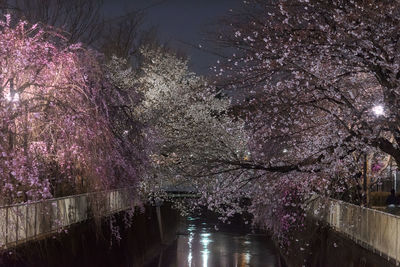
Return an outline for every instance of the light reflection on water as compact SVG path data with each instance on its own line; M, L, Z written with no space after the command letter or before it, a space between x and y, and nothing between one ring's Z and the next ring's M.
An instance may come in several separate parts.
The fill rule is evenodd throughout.
M181 234L179 234L176 243L165 250L162 258L162 262L158 262L158 266L197 267L245 267L247 266L256 267L260 266L265 267L272 267L277 266L276 251L271 241L265 235L256 235L249 232L239 231L233 227L226 227L218 225L219 231L214 230L217 222L203 218L199 218L189 217L181 230Z
M207 267L208 265L208 257L210 253L209 249L208 248L208 244L213 241L209 238L212 235L209 233L201 233L200 236L200 243L203 245L201 253L202 255L203 267ZM203 224L204 226L204 223Z

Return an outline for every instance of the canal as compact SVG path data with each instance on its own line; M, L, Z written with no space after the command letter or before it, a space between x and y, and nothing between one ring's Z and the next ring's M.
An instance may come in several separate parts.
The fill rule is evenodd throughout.
M69 229L67 233L61 233L39 241L32 242L2 254L0 258L0 266L15 267L71 267L87 267L91 266L102 267L187 267L241 267L245 266L264 267L281 267L279 253L268 236L254 230L240 218L233 220L231 224L223 224L214 213L204 212L189 216L183 217L175 210L167 206L162 206L161 211L162 230L159 227L156 207L148 207L144 211L136 211L131 227L126 227L124 221L124 212L115 217L115 221L119 226L120 241L116 241L108 223L105 221L101 226L90 221L75 225Z
M234 218L230 224L224 224L218 219L216 214L204 211L190 216L183 217L175 210L166 204L159 209L149 206L144 209L137 209L134 215L132 225L126 225L126 212L121 212L113 217L114 226L118 226L118 235L121 239L116 239L115 229L110 228L109 220L96 221L91 220L75 224L69 228L68 232L55 234L46 238L21 245L17 248L2 252L0 258L0 266L15 267L88 267L92 266L101 267L234 267L240 266L263 267L282 267L286 265L292 267L333 267L342 266L367 267L396 266L395 262L360 246L350 239L323 226L317 226L316 222L309 222L307 227L295 235L290 247L279 252L270 237L264 233L256 230L249 226L242 217ZM159 220L162 226L160 231Z
M279 254L270 238L266 235L259 232L255 232L247 225L238 220L230 224L223 224L212 213L207 213L196 216L189 216L181 219L179 228L176 240L171 244L165 247L153 261L145 267L161 266L170 267L174 266L181 267L215 267L213 266L240 267L250 266L259 267L275 267L282 266L280 262Z

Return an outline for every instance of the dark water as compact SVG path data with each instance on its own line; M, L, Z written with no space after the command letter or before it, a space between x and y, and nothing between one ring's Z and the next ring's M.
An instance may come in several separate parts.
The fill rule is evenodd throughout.
M207 216L189 217L182 219L182 224L178 233L177 240L172 244L166 247L147 267L153 266L172 267L237 267L242 267L247 266L256 267L260 266L265 267L280 267L278 253L271 240L265 235L252 232L250 228L237 223L229 224L223 224L215 218Z
M178 212L166 206L161 209L162 227L161 233L158 223L157 213L155 207L147 207L144 213L139 212L135 214L132 226L128 228L124 228L123 213L116 217L117 224L121 226L120 231L122 239L117 243L110 244L112 237L109 224L105 222L97 228L93 221L75 225L69 229L68 234L58 234L52 237L36 242L29 243L5 254L0 254L0 266L15 267L137 267L173 267L224 267L247 266L284 267L279 263L278 253L269 237L260 233L255 233L239 218L230 224L223 224L217 219L215 214L208 213L195 217L180 217Z

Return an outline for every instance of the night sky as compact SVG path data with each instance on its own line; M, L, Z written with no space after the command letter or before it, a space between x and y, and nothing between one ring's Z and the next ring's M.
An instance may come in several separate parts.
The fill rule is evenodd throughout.
M191 69L201 74L208 73L208 67L216 62L216 56L210 54L183 43L190 43L197 47L200 43L203 48L210 48L210 44L204 43L203 40L206 29L212 28L217 22L219 18L229 13L229 9L235 9L239 8L242 2L241 0L166 0L162 1L158 0L105 0L105 7L106 15L112 17L121 15L125 12L134 9L141 9L146 8L146 24L156 26L158 30L158 35L162 42L166 42L171 46L179 49L187 54L191 59L190 65Z

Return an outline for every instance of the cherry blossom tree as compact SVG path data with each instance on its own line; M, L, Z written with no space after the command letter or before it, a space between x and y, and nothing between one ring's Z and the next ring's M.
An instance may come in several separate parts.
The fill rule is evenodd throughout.
M34 200L49 197L58 191L63 194L85 190L94 190L117 186L120 181L133 181L136 177L134 169L121 150L122 142L113 134L106 100L103 96L104 87L109 86L104 81L104 74L102 66L99 62L97 53L85 49L79 44L70 45L65 37L36 25L30 25L24 20L11 27L11 18L8 14L0 23L1 61L0 87L1 133L0 144L2 153L0 162L1 170L1 186L3 202Z
M191 190L202 193L205 200L216 199L207 194L219 195L226 186L223 177L224 173L229 173L237 178L243 174L235 168L231 168L225 162L237 161L248 156L247 137L241 120L234 121L227 113L230 103L228 99L218 98L212 87L208 85L205 79L198 76L188 70L187 61L161 48L156 49L144 47L142 53L144 60L140 77L141 89L144 98L137 111L143 122L149 129L148 135L152 141L153 147L151 157L153 161L154 175L150 176L145 185L147 190L157 188L173 190ZM229 196L239 199L240 195L229 194ZM220 188L221 192L217 193L216 188Z
M254 188L253 208L263 210L254 213L265 222L274 215L282 220L286 220L283 215L279 215L284 207L301 204L305 199L299 202L293 201L287 194L295 183L295 197L301 191L306 199L308 194L315 192L354 201L358 184L367 185L366 177L371 173L370 159L373 153L391 158L399 164L399 145L398 100L399 96L398 29L398 3L387 1L283 1L258 0L246 2L244 10L228 17L217 38L219 45L232 49L233 55L215 66L217 83L242 101L234 108L234 112L244 119L250 131L251 162L236 162L242 169L253 169L259 174L253 182L268 185L261 189ZM297 218L295 214L284 212L285 216L293 216L292 221ZM279 198L275 203L270 200ZM268 202L273 205L261 205Z
M138 177L144 175L149 167L149 155L152 147L147 136L147 130L146 126L138 115L137 111L143 98L138 89L139 85L137 71L131 67L130 60L112 56L113 57L104 64L105 79L108 86L103 86L102 95L107 107L106 113L110 122L110 128L119 145L118 148L126 163L131 171L126 172L130 175L125 176L125 180L120 181L120 186L132 186L136 183L132 183L132 177Z

